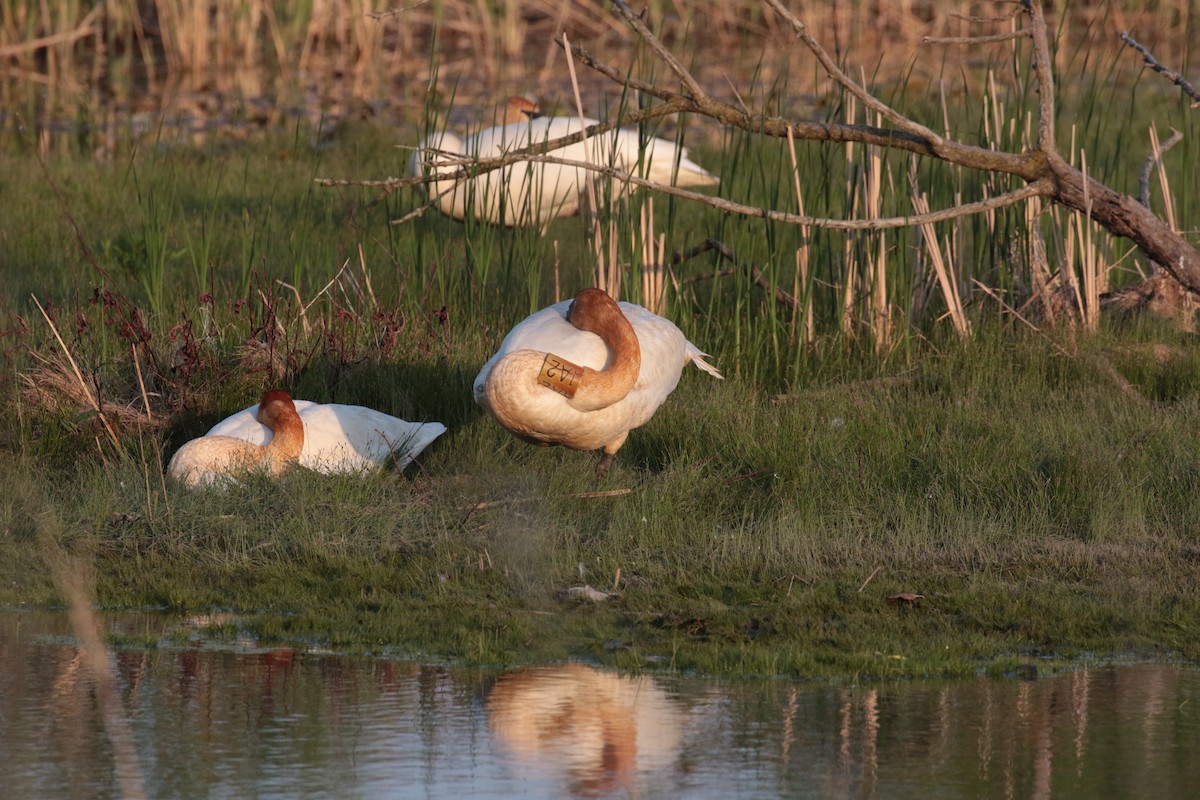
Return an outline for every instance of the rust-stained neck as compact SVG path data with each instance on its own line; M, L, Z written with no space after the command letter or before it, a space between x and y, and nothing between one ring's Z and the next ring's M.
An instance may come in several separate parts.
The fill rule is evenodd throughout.
M304 437L303 425L292 399L287 392L280 390L273 390L265 393L260 400L257 419L273 431L272 439L264 446L264 456L273 472L281 471L286 462L293 461L298 458L303 447Z
M586 369L571 405L581 410L593 410L606 407L624 398L637 382L641 366L641 349L636 333L617 303L602 290L591 288L578 292L568 311L568 319L576 328L597 334L604 342L611 354L607 366L602 370Z

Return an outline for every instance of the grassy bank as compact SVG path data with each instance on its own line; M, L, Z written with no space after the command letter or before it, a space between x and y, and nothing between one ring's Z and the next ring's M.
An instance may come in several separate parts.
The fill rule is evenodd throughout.
M1146 349L1125 336L1094 342L1094 357L1115 359L1149 399L1138 403L1082 361L1068 361L1037 341L1006 335L923 355L902 371L882 370L873 379L832 381L775 399L741 379L717 384L696 372L648 427L634 432L605 488L633 490L616 497L572 497L594 490L594 458L583 453L527 448L460 399L442 408L414 376L437 373L464 395L476 360L467 353L372 367L373 381L403 384L419 406L436 407L452 428L409 473L356 480L296 472L280 482L255 481L223 493L189 493L161 481L155 436L123 460L48 463L34 446L6 454L0 476L8 490L0 524L5 536L0 597L5 603L56 603L44 555L62 550L95 559L98 597L106 605L242 611L247 629L261 636L499 664L581 655L623 665L808 676L965 674L1007 668L1038 655L1200 657L1200 593L1197 581L1197 357L1181 342L1176 362L1146 373ZM603 604L562 601L557 592L584 583L619 594ZM924 595L915 607L887 602L899 591Z
M1004 310L1029 300L1031 243L1042 236L1060 280L1088 271L1107 287L1136 279L1141 268L1125 246L1053 210L1039 216L1019 209L947 223L930 242L910 231L843 236L734 217L662 198L606 209L619 232L599 248L627 265L621 293L639 301L649 246L632 232L651 203L669 255L714 236L738 256L731 262L711 253L675 266L664 312L726 372L722 383L691 369L655 419L631 435L605 485L596 487L594 455L527 447L504 432L471 401L470 382L507 330L530 311L591 283L595 248L581 219L556 220L546 235L452 222L433 213L393 226L419 204L416 193L313 186L314 177L399 175L417 132L349 123L326 137L298 122L252 141L147 139L104 162L70 149L40 162L35 134L20 134L0 155L0 192L15 199L0 235L4 419L0 426L0 604L60 602L53 574L65 561L94 565L97 598L103 606L236 611L256 635L495 664L581 656L626 666L809 676L893 676L1005 671L1034 657L1140 656L1200 658L1197 415L1200 359L1189 336L1146 320L1029 329ZM368 405L405 418L443 421L450 430L404 473L349 480L296 471L280 481L252 480L226 493L186 492L161 474L178 445L252 402L265 387L286 388L302 399ZM821 216L907 214L909 162L856 147L800 147L794 179L787 144L724 133L692 155L723 178L721 193L770 208L796 209L799 183L807 212ZM1092 175L1133 192L1149 120L1186 130L1165 182L1182 220L1197 214L1197 118L1163 85L1138 91L1120 125L1104 119L1109 87L1083 84L1074 117ZM964 96L954 126L984 142L1019 146L1025 94ZM1012 187L925 163L916 178L935 209ZM938 290L929 259L936 243L965 299L960 308ZM582 583L616 594L602 603L561 599L559 592Z

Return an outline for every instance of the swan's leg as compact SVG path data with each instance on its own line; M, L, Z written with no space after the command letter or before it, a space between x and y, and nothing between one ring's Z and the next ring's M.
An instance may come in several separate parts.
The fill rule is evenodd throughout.
M597 482L603 482L607 477L616 453L624 443L628 435L627 431L605 445L598 465Z

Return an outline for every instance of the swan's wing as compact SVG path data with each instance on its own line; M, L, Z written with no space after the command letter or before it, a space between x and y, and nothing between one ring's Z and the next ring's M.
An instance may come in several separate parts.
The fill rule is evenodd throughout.
M367 471L394 459L400 469L446 430L445 426L435 422L425 423L409 422L366 407L340 404L312 405L300 414L305 426L305 444L299 460L303 466L325 474Z
M643 348L643 364L647 361L664 364L678 364L681 371L689 362L694 364L700 369L719 379L723 378L718 369L704 360L708 355L688 340L676 325L638 305L621 302L620 307L637 332Z
M676 146L674 142L658 137L643 141L635 130L621 129L618 133L616 148L619 160L618 165L635 175L643 175L650 180L660 183L688 187L717 186L720 179L689 158L687 149Z

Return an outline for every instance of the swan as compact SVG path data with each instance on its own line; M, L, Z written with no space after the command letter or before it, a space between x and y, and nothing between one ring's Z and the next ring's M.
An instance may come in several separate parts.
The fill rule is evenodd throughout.
M694 716L682 702L673 698L649 675L627 676L614 674L573 662L560 666L534 667L502 675L486 694L485 706L492 735L513 757L513 766L545 780L563 780L574 790L563 794L593 796L656 796L663 780L669 780Z
M263 468L274 477L280 475L298 459L306 442L305 431L293 400L286 392L276 390L265 393L258 403L255 424L263 429L264 435L256 442L247 441L243 438L213 433L188 441L176 451L168 465L168 473L191 488L229 483L237 473Z
M602 289L584 289L572 299L543 308L510 330L496 354L484 364L473 385L474 399L505 428L524 441L544 446L561 445L578 450L604 449L597 471L601 481L607 474L616 452L624 443L630 430L647 422L675 388L688 362L719 379L721 374L673 323L637 305L612 300Z
M337 404L321 404L297 399L295 407L303 427L303 446L298 455L299 465L323 474L362 473L394 460L397 469L402 469L447 429L438 422L409 422L364 406ZM269 430L261 422L257 406L251 406L216 424L209 432L209 436L231 437L257 444L267 441Z
M432 181L426 185L430 199L443 214L462 221L470 213L475 219L511 227L527 225L545 228L551 219L577 215L587 183L595 180L595 173L588 169L559 164L525 162L494 170L470 179ZM503 125L492 126L464 139L448 131L438 132L420 142L409 163L409 174L419 176L425 170L444 169L451 172L459 168L445 161L488 158L576 133L598 122L576 116L540 117L537 104L523 97L510 98ZM611 166L659 183L688 187L712 187L720 180L687 157L687 150L659 137L643 141L635 129L615 129L550 152L553 157Z

